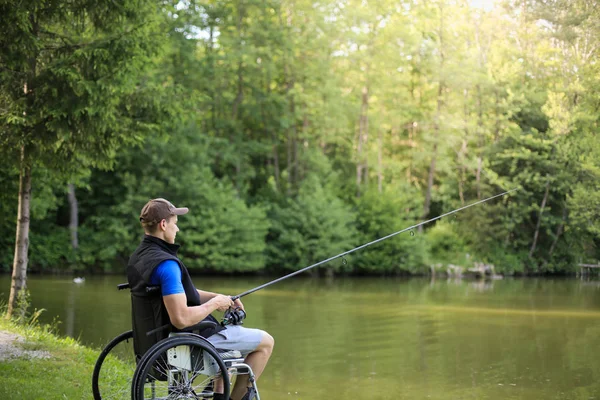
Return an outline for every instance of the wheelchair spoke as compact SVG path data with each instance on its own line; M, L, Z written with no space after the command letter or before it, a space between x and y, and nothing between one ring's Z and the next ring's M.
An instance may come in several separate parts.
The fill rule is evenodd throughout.
M135 391L135 400L148 399L185 399L208 400L214 398L215 381L217 378L225 390L229 390L229 380L222 361L211 347L197 338L181 337L172 339L167 339L161 344L150 350L141 363L142 367L136 376Z

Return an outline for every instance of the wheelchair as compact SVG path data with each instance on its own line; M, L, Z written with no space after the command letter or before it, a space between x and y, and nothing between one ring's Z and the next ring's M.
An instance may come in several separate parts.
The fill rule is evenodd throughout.
M215 322L205 321L193 327L191 332L187 331L172 333L166 338L157 342L140 357L135 355L133 343L134 334L132 330L122 333L110 341L101 352L95 364L92 376L92 392L95 400L121 400L129 398L133 400L151 400L184 399L206 400L213 399L216 393L224 393L225 399L228 400L232 382L238 375L247 375L255 393L252 399L260 400L255 376L250 366L246 364L240 352L224 349L217 349L205 338L194 332L215 325ZM170 327L166 325L147 332L147 336ZM119 290L128 289L127 283L118 285Z

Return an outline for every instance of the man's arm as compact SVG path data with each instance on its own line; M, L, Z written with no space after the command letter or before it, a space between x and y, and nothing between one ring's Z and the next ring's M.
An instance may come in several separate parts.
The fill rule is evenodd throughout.
M233 301L227 296L214 294L214 296L208 301L199 306L188 307L186 293L163 296L163 301L168 312L171 323L179 329L182 329L199 323L215 310L224 311L233 305Z
M210 300L219 294L211 292L209 292L196 289L200 297L201 303L204 303Z
M221 295L216 293L204 291L197 289L196 290L198 291L202 304L206 301L208 301L216 296ZM243 310L245 310L244 306L240 299L236 299L234 303L233 304L234 307L238 307L242 309Z
M198 291L202 304L206 301L208 301L216 296L221 295L216 293L204 291L197 289L196 290ZM238 307L245 311L244 306L240 299L236 299L234 303L233 304L234 307Z
M151 283L160 285L164 303L171 322L177 329L182 329L197 324L205 318L215 310L225 311L233 303L229 297L211 293L210 299L200 306L187 307L187 298L181 280L181 270L178 263L173 260L167 260L158 265L151 277Z

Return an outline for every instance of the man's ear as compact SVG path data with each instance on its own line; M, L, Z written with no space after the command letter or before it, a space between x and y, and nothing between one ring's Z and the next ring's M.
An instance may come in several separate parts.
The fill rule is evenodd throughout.
M166 219L162 219L160 222L160 227L162 230L166 230L167 223Z

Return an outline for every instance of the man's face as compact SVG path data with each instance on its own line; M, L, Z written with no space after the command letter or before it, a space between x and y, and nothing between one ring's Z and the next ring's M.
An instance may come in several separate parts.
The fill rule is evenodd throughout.
M178 220L177 216L174 216L166 220L166 224L164 232L164 240L169 243L174 244L176 235L179 230L178 226L177 225Z

